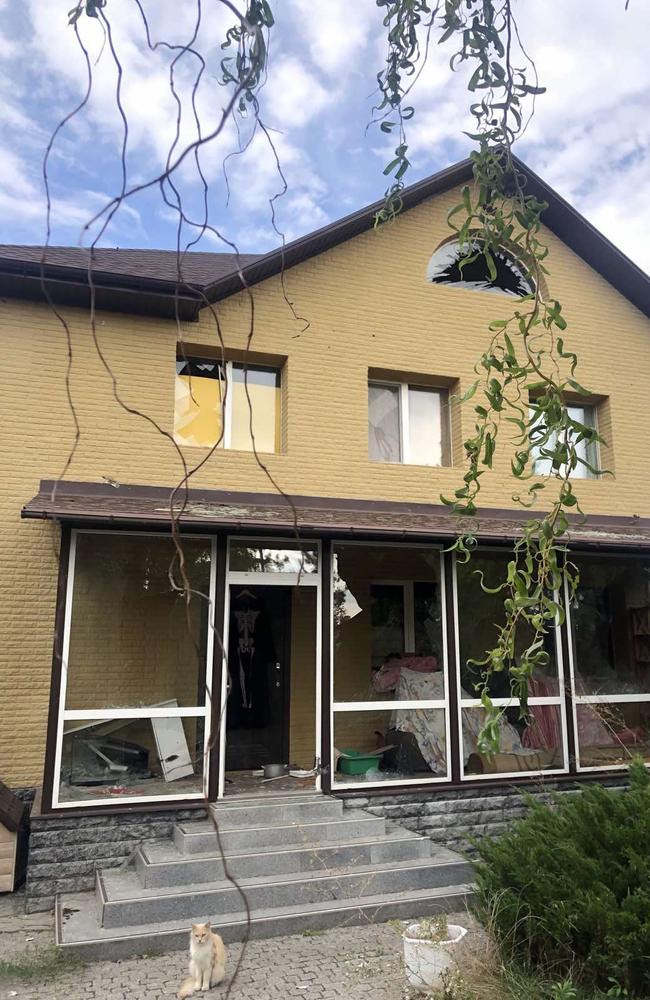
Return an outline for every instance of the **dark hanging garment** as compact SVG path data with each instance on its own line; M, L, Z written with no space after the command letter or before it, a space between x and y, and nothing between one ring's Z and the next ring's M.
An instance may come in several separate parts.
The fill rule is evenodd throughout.
M265 603L251 589L243 588L239 591L234 588L231 602L229 648L228 663L231 681L231 691L228 705L229 719L234 726L261 727L268 723L269 684L269 664L276 662L276 653Z
M228 665L231 685L228 701L226 727L226 771L255 770L268 763L288 763L288 696L290 647L291 595L289 588L281 586L233 586L231 590L230 623L228 650Z

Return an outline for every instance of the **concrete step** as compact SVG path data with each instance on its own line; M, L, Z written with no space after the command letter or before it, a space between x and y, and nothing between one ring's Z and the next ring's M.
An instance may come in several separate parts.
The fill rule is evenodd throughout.
M431 841L425 837L400 828L382 836L361 838L333 843L309 844L279 848L260 845L241 852L226 852L226 858L230 872L236 877L274 876L294 872L313 873L328 868L354 865L359 866L420 859L431 855ZM213 851L203 854L180 854L168 840L144 844L135 856L135 869L142 886L148 888L159 886L184 886L216 881L225 878L222 859Z
M306 930L321 930L344 925L349 926L392 919L408 919L464 910L472 896L471 887L465 884L364 896L359 899L336 899L256 911L252 915L248 929L245 913L235 912L227 915L203 913L201 918L212 922L227 943L243 940L249 931L251 938L262 938L300 933ZM160 924L131 925L127 927L104 928L100 926L98 905L94 895L85 893L57 897L56 914L56 943L66 951L75 953L84 960L117 960L141 954L157 954L187 948L189 927L186 919Z
M310 874L297 873L241 879L238 887L226 881L208 883L201 887L167 887L143 888L132 872L103 871L97 877L97 896L100 907L100 921L104 929L151 923L163 923L181 919L197 921L206 913L218 913L222 916L241 910L243 891L252 911L279 909L292 906L308 906L328 900L362 899L368 896L382 896L462 883L471 877L471 867L459 857L442 849L428 859L349 868Z
M304 822L333 821L342 817L343 811L343 801L311 792L309 796L289 796L260 801L260 797L221 802L212 806L211 810L217 821L221 830L240 830L251 826L265 828L273 826L286 826L298 821Z
M373 817L359 810L347 810L341 819L310 822L295 821L282 826L252 827L237 829L226 829L221 832L221 841L224 851L230 852L262 845L266 847L305 844L324 841L360 839L382 835L385 831L385 820L380 817ZM215 829L209 821L195 823L177 824L173 831L174 843L181 854L214 852L218 850Z

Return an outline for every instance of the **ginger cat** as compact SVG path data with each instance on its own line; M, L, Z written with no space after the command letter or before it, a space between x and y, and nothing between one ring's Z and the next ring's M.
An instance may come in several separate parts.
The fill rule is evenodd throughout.
M199 991L206 991L220 983L225 977L227 950L220 936L212 930L210 923L192 925L190 933L190 948L189 977L181 986L177 994L178 1000L184 1000Z

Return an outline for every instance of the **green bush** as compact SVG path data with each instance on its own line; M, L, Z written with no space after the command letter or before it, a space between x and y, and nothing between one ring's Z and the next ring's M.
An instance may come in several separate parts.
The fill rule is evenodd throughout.
M550 808L529 798L530 812L501 837L478 842L477 914L492 930L505 961L515 961L532 970L557 977L570 976L579 984L607 993L615 982L622 996L650 997L650 773L640 761L630 767L630 789L623 792L592 785L579 794L556 797Z

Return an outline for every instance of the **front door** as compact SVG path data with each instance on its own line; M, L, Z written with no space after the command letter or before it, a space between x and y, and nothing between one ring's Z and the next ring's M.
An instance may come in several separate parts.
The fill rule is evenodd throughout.
M230 687L227 705L226 728L226 771L253 771L268 763L289 763L289 720L291 624L291 588L287 586L239 585L230 585L230 608L228 662Z

